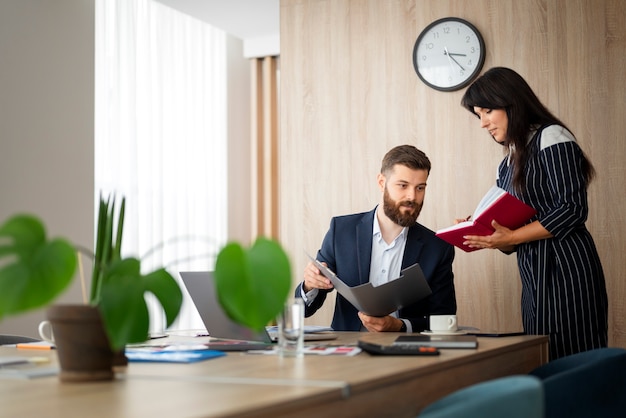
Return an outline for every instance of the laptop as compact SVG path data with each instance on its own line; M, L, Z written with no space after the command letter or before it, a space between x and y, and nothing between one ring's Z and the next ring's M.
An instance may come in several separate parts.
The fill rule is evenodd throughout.
M277 342L277 334L275 330L270 333L267 329L257 332L235 322L224 313L218 300L213 277L213 272L207 271L200 271L196 272L179 272L181 278L212 340L208 343L209 348L224 351L240 351L270 349L273 343ZM337 335L315 326L316 332L307 333L305 328L304 341L315 341L336 339Z

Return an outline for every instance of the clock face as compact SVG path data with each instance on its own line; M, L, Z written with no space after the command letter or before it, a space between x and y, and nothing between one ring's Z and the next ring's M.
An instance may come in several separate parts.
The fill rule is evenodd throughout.
M413 62L415 70L422 81L429 86L440 91L452 91L457 90L469 84L474 77L479 73L484 63L485 53L484 41L479 31L471 23L459 18L447 17L433 22L424 29L416 40L413 52Z

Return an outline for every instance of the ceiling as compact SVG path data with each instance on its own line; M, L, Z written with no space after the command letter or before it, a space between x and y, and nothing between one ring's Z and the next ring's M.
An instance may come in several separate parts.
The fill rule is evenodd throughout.
M197 18L236 37L245 41L259 38L278 37L279 33L279 0L156 0L159 2L179 11Z

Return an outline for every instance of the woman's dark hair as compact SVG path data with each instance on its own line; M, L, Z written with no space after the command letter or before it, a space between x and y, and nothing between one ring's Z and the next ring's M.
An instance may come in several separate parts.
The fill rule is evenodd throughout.
M569 130L566 126L543 105L527 83L519 74L509 68L501 67L495 67L490 69L477 79L466 91L461 101L461 105L474 114L474 106L486 109L505 109L508 119L507 136L503 144L509 151L509 145L513 145L515 150L512 154L514 164L513 187L522 194L526 187L523 169L528 159L527 139L532 129L551 124L559 124ZM583 155L583 168L588 185L595 173L592 163Z

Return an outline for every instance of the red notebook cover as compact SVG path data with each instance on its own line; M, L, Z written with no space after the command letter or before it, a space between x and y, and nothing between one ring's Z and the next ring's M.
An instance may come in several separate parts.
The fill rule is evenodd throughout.
M485 236L490 235L495 231L491 224L492 220L496 220L499 224L511 229L516 229L522 226L536 214L536 210L521 201L512 195L495 185L482 199L474 215L472 220L464 222L436 231L436 236L446 241L467 252L475 251L479 248L473 248L463 245L464 239L463 237L467 235L478 235Z

